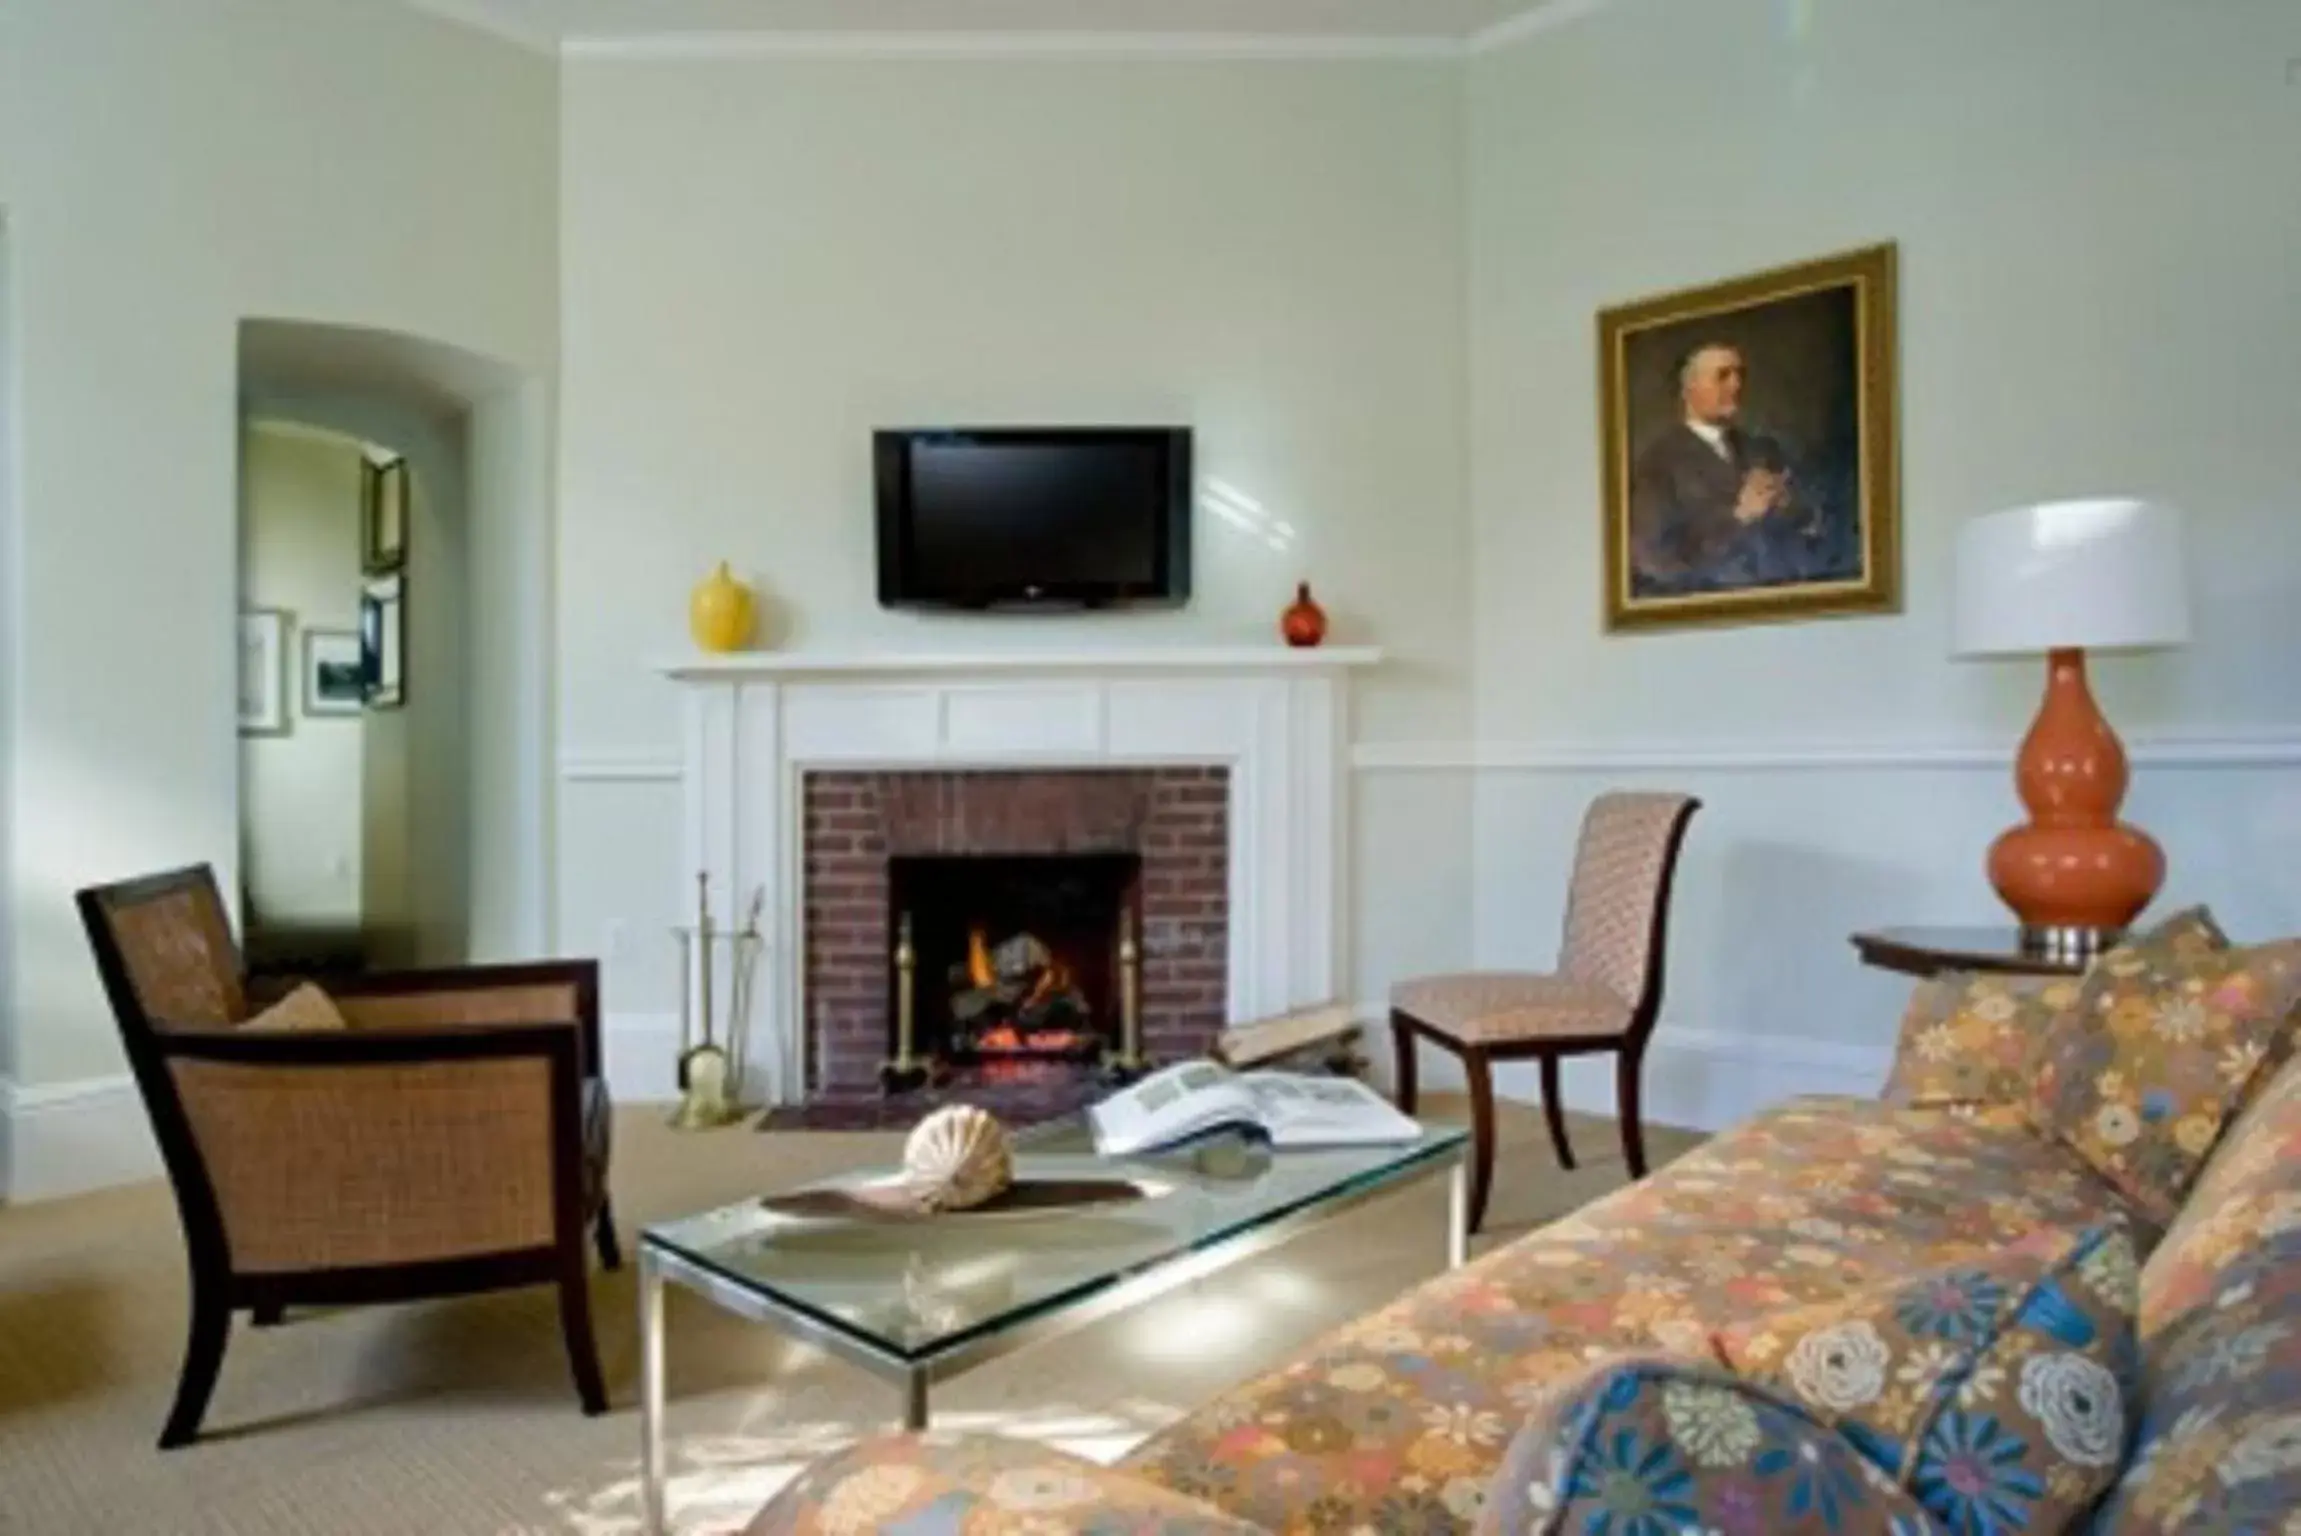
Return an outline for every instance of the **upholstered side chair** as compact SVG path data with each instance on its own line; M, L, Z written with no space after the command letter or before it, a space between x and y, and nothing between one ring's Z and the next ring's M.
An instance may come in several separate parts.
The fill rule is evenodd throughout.
M203 866L81 891L77 903L174 1191L190 1260L190 1327L181 1377L159 1444L170 1449L195 1440L219 1371L233 1311L269 1326L291 1306L398 1301L533 1284L556 1284L565 1348L585 1412L607 1408L588 1309L587 1234L609 1269L621 1263L607 1193L609 1106L600 1073L597 968L589 960L331 978L322 1027L278 1028L258 1015L212 872Z
M1662 1004L1667 925L1674 874L1688 823L1701 802L1687 795L1609 792L1591 803L1581 824L1557 969L1551 972L1479 972L1418 978L1394 987L1391 1012L1399 1103L1412 1114L1417 1098L1417 1041L1427 1041L1461 1058L1472 1102L1473 1164L1468 1226L1477 1231L1488 1206L1495 1152L1492 1063L1501 1060L1536 1058L1550 1139L1563 1168L1576 1166L1562 1116L1559 1063L1568 1056L1603 1053L1616 1055L1618 1112L1626 1162L1634 1179L1647 1172L1639 1105L1643 1056Z

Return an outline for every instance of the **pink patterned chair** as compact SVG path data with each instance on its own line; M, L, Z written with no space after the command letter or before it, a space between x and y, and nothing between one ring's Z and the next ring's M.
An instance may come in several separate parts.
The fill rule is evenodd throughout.
M1626 1160L1633 1179L1646 1173L1639 1100L1643 1053L1661 1008L1669 897L1684 833L1700 801L1682 794L1608 793L1591 802L1580 832L1558 966L1554 972L1476 972L1408 980L1393 988L1392 1015L1399 1105L1412 1114L1417 1098L1416 1041L1426 1039L1462 1059L1472 1101L1474 1157L1469 1223L1472 1232L1482 1225L1490 1191L1495 1141L1491 1067L1494 1060L1538 1059L1548 1130L1562 1166L1575 1167L1561 1114L1559 1062L1567 1056L1610 1052L1617 1055L1617 1097Z

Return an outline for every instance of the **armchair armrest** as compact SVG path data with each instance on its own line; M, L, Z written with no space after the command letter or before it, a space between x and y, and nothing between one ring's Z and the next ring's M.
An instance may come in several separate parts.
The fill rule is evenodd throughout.
M597 1076L603 1071L599 1032L599 971L592 960L557 960L361 974L323 983L331 998L356 1030L573 1021L579 1028L584 1076Z
M904 1529L912 1516L936 1530L1024 1530L1035 1536L1102 1536L1119 1531L1159 1532L1161 1536L1270 1536L1264 1529L1134 1475L1036 1444L990 1436L927 1435L874 1437L813 1463L756 1515L742 1536L831 1536L835 1533Z
M1558 1386L1534 1411L1504 1454L1476 1528L1480 1536L1551 1536L1602 1530L1827 1530L1835 1536L1941 1536L1942 1528L1918 1501L1837 1431L1812 1419L1799 1404L1705 1362L1663 1356L1614 1356Z
M582 1106L577 1033L564 1022L356 1032L177 1032L159 1038L161 1060L179 1103L237 1274L302 1273L548 1252L583 1220Z

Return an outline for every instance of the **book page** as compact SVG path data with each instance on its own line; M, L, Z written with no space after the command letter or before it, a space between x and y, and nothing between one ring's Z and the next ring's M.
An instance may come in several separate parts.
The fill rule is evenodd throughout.
M1205 1128L1228 1121L1251 1121L1257 1118L1253 1097L1234 1076L1216 1063L1197 1059L1163 1069L1096 1105L1088 1113L1097 1148L1107 1154L1121 1154L1183 1138Z
M1259 1114L1276 1145L1351 1144L1412 1140L1421 1133L1419 1124L1396 1109L1371 1088L1355 1079L1274 1073L1252 1073L1238 1079L1253 1097Z

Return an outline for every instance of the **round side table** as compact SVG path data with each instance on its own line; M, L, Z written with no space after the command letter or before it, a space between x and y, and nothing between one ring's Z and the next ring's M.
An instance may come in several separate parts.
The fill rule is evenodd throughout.
M1967 971L2038 976L2075 975L2083 973L2088 959L2025 946L2016 927L1893 926L1853 933L1850 939L1864 964L1923 979L1945 971Z

